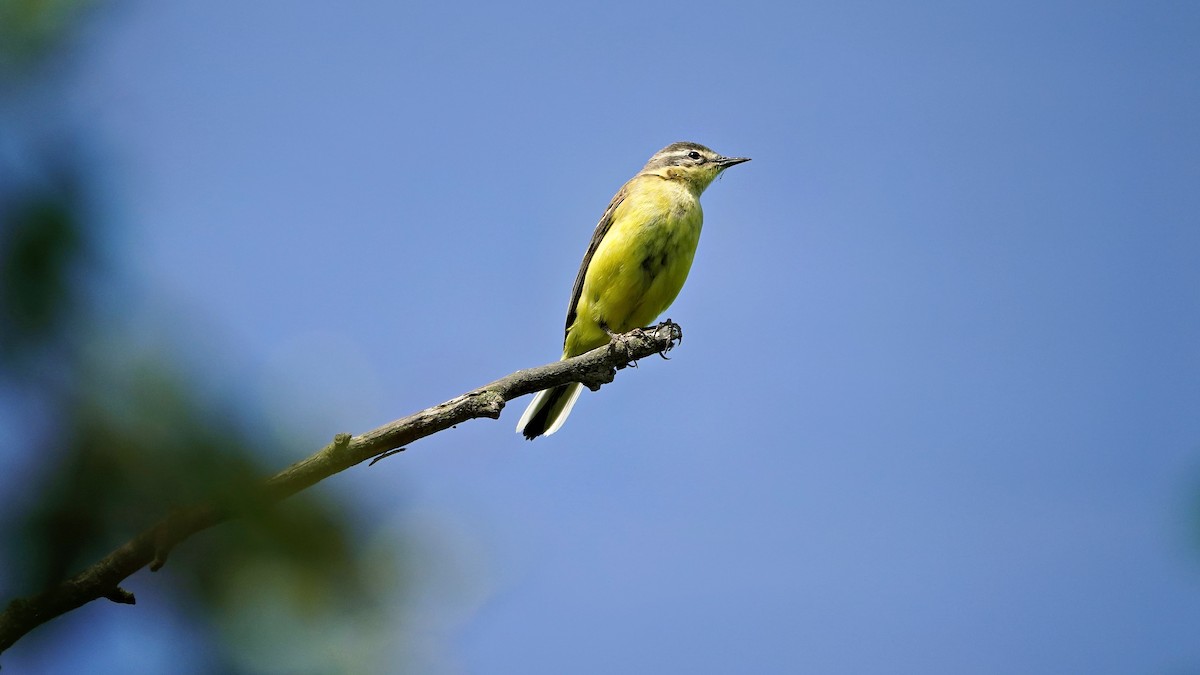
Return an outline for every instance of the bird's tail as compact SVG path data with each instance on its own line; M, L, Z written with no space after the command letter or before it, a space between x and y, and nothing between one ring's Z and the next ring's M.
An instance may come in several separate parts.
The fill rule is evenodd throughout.
M582 385L578 383L571 383L538 392L523 414L517 426L517 431L523 434L525 438L531 440L539 436L552 434L562 426L582 391Z

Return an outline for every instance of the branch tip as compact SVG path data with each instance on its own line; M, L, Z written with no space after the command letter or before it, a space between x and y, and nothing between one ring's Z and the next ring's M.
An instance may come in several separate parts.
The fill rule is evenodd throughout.
M134 594L118 586L104 595L103 597L115 603L121 604L136 605L136 600Z

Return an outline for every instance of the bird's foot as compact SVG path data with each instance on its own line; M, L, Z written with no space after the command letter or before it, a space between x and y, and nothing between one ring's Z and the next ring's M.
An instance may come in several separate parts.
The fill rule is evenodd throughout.
M670 360L666 353L672 349L677 343L681 345L683 336L680 325L668 318L656 325L644 327L638 330L650 333L657 337L664 330L668 331L669 340L667 345L663 350L659 352L659 356L665 360Z

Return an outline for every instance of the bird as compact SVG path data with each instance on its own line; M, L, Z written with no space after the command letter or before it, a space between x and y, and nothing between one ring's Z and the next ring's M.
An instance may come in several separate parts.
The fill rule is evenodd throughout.
M656 152L639 172L617 191L597 224L573 285L566 317L562 359L574 357L609 343L614 335L650 325L676 299L689 273L702 229L701 193L727 168L751 160L746 157L726 157L696 142L675 142ZM570 383L538 392L520 418L516 430L529 440L559 431L583 389L580 383Z

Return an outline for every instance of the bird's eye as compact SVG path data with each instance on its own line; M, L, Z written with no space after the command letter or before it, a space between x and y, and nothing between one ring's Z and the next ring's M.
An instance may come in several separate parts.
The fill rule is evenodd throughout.
M696 151L692 151L688 153L688 157L693 160L701 160L701 154Z

